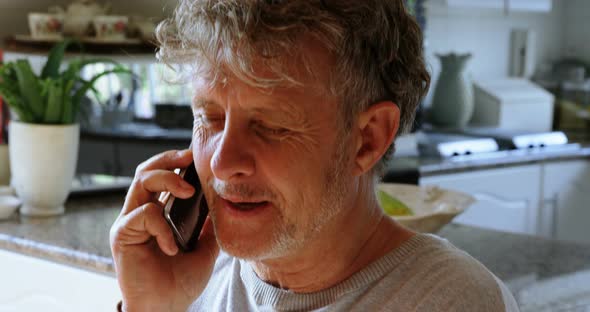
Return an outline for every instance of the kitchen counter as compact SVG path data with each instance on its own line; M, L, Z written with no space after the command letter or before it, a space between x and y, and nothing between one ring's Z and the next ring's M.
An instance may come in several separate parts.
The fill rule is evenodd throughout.
M89 196L70 199L66 204L66 214L58 217L42 218L34 218L15 215L7 220L0 221L0 248L57 262L109 275L114 274L109 244L109 228L119 213L124 199L124 193L98 196ZM454 224L449 224L439 234L480 261L507 284L515 292L531 286L541 285L543 281L551 281L564 276L574 276L590 271L590 246L543 239L537 237L492 231L478 228ZM590 273L586 284L590 286Z
M419 177L478 170L530 164L542 162L552 162L586 158L590 158L590 146L582 146L579 148L575 148L559 150L512 150L500 151L483 155L474 155L455 157L448 159L418 156L412 157L398 157L394 156L389 162L384 180L384 182L392 182L417 183ZM413 174L413 177L406 177Z
M81 268L102 273L113 274L114 270L109 243L109 229L119 213L124 200L124 194L118 193L112 193L108 195L88 196L69 199L66 203L66 212L63 216L49 217L27 217L15 214L9 220L0 220L0 248L54 261L59 263L71 265Z

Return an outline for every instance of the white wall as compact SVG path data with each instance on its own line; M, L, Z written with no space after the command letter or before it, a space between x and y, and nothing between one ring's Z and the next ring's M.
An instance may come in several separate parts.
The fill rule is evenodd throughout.
M549 13L511 12L506 15L503 10L481 9L449 8L437 5L427 5L426 19L427 23L425 37L427 41L426 52L426 58L431 68L433 82L425 104L429 104L440 69L440 61L435 57L435 53L443 53L456 52L463 53L470 52L472 57L468 64L467 71L473 78L508 77L509 69L510 33L513 28L527 28L534 31L536 35L536 63L551 62L562 56L563 36L564 3L569 1L553 1L553 10Z
M564 21L564 56L579 58L590 63L590 1L586 0L568 0L564 2L564 12L567 17ZM588 72L586 76L590 75Z

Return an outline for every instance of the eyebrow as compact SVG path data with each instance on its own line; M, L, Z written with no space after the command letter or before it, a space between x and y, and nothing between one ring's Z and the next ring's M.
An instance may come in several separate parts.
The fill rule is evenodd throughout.
M295 103L288 99L283 97L278 97L271 102L278 102L285 103L285 106L273 105L268 106L258 105L252 108L253 116L268 116L280 123L288 124L293 123L294 119L298 123L304 124L307 121L304 112L297 108ZM213 99L209 99L200 97L195 97L190 105L195 109L206 109L209 107L222 107L219 103Z

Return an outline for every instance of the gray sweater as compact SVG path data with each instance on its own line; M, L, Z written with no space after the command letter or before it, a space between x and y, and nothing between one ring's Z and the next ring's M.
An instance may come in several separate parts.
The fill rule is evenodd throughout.
M222 252L217 261L212 278L200 298L191 305L190 311L381 311L518 311L517 304L506 286L474 258L453 246L449 242L434 235L417 234L398 248L377 260L339 284L319 292L302 294L277 288L260 280L247 262L229 256Z

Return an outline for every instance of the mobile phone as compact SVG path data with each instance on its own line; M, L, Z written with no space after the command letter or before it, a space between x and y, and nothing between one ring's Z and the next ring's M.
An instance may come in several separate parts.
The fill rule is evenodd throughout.
M190 252L196 248L199 236L209 211L208 206L193 162L188 167L181 170L179 174L183 179L195 188L195 192L192 197L185 199L177 198L170 194L164 208L164 217L172 230L176 242L179 248L185 252Z

